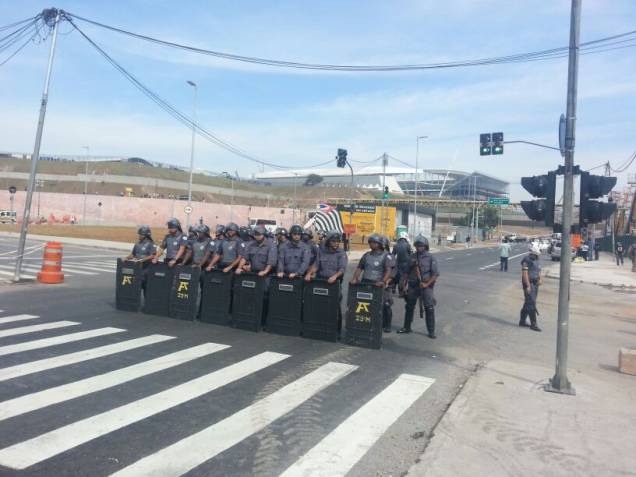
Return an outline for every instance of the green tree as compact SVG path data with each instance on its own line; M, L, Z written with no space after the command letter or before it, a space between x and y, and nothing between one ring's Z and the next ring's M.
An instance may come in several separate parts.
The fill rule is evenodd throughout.
M323 177L317 174L309 174L304 184L306 186L313 186L318 184L322 182L323 181Z

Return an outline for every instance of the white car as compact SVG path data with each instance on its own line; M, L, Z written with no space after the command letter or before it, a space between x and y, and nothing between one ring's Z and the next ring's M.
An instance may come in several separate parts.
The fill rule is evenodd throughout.
M553 243L550 250L551 260L554 261L560 261L562 241L558 241ZM571 251L571 259L575 258L576 254L576 252L573 248Z
M0 210L0 223L4 223L15 224L17 221L17 215L16 211L2 210Z

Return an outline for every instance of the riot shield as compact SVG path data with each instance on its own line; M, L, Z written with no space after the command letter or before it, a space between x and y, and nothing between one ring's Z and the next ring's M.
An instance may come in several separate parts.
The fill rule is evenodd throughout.
M370 284L357 284L355 285L349 284L346 320L345 342L351 345L377 349L381 348L383 331L382 326L382 299L383 289L374 286Z
M201 321L227 326L231 325L232 288L234 273L225 273L221 270L217 269L213 269L212 271L204 272L202 290L201 307L199 317Z
M234 327L254 331L260 331L262 322L266 278L259 277L256 273L244 273L234 277L233 292L232 321Z
M266 323L266 331L291 336L299 336L301 331L301 326L303 295L303 280L299 278L291 280L287 278L272 277L270 282L269 301Z
M170 317L178 319L193 321L196 318L198 310L199 295L201 268L188 266L177 266L175 269L175 276L170 299Z
M165 316L169 316L170 310L169 306L174 275L174 268L170 268L166 263L151 264L147 269L146 274L146 288L143 312L149 314Z
M302 337L336 342L340 336L341 319L341 312L340 308L341 294L340 282L330 284L325 280L315 279L308 283L305 283L303 297Z
M133 261L125 261L120 258L117 259L116 282L116 309L124 311L131 311L138 312L141 305L141 292L143 280L143 270L142 263Z

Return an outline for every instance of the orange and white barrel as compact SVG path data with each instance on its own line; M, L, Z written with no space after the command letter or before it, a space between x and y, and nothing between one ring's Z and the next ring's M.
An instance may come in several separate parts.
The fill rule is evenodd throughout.
M64 279L64 275L62 271L62 244L58 242L49 242L45 245L41 271L37 275L37 280L42 283L49 284L56 284L63 283Z

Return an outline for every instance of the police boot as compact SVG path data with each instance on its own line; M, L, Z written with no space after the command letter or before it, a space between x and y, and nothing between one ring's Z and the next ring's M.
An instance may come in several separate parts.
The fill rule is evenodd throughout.
M435 312L433 307L425 307L426 320L426 324L428 332L428 337L432 339L436 339L435 330Z
M401 334L404 333L410 333L412 332L411 328L412 316L413 313L411 311L411 315L409 318L408 313L405 317L404 326L399 330L396 332Z
M390 334L391 330L392 314L392 310L390 306L389 305L385 305L383 311L383 331Z
M528 313L526 312L525 305L524 306L521 310L520 313L519 327L528 327L526 320Z
M536 313L531 313L530 316L530 320L531 324L530 325L530 329L537 332L541 332L542 331L537 325Z

